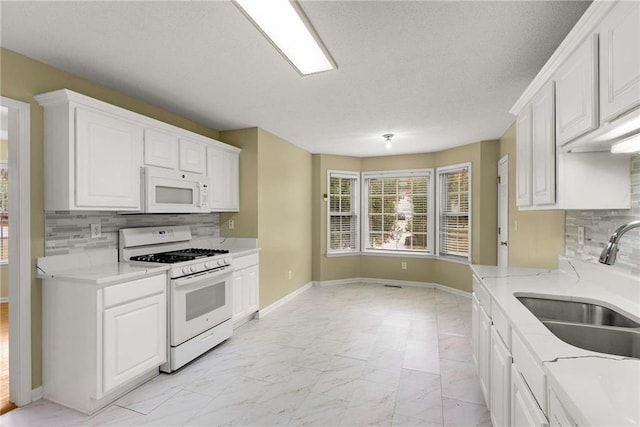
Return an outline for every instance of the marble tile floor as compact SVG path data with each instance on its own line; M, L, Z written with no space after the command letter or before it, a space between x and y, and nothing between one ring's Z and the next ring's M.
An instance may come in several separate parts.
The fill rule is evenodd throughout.
M393 288L370 284L353 284L325 287L313 287L260 320L253 320L235 330L232 338L177 372L158 376L91 417L44 400L12 411L0 418L1 426L247 426L371 426L491 426L489 414L485 405L471 356L471 299L439 290L414 287Z

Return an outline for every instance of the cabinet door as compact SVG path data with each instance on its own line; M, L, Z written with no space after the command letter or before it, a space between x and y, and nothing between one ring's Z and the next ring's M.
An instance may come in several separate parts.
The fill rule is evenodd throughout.
M179 146L179 169L183 171L206 175L206 146L203 144L198 142L180 139Z
M562 146L568 142L597 128L598 124L597 105L598 100L597 93L598 84L597 79L597 35L593 35L583 42L567 59L556 72L556 137L558 146Z
M601 23L598 29L600 40L600 80L601 114L603 122L609 121L640 105L640 2L634 1L619 1Z
M479 374L479 342L480 320L480 305L475 293L472 293L472 346L472 355L476 368Z
M491 363L491 320L482 307L480 305L479 312L480 317L479 330L479 352L478 356L479 360L479 375L480 385L488 408L491 404L490 387Z
M554 82L550 80L532 100L532 204L537 205L543 205L554 204L556 199L555 184L555 133L554 116Z
M518 427L521 426L527 426L548 427L548 421L540 409L528 388L522 377L515 367L517 365L511 364L511 404L510 425Z
M232 298L233 304L233 309L232 320L235 321L244 317L246 313L246 308L245 300L246 300L244 284L244 270L234 272L233 277L233 294Z
M527 105L518 116L517 121L516 152L516 193L517 206L522 207L531 206L532 202L532 195L531 188L532 174L531 113L531 106Z
M490 409L492 422L494 427L510 426L510 389L511 385L510 376L511 372L512 356L500 337L496 329L492 327L491 340L491 379L490 383L491 397L491 405Z
M76 151L75 172L75 203L77 208L108 210L140 210L140 168L142 161L143 128L135 124L94 110L76 107L75 116L76 135L75 146Z
M258 266L248 268L245 272L243 284L245 288L246 301L246 314L252 314L259 310L259 279Z
M210 205L212 211L239 211L239 153L225 150L214 147L207 147L208 169L208 174L210 178Z
M102 370L104 394L124 383L159 366L166 361L166 295L162 293L110 308L103 311L103 366Z
M158 131L151 129L145 129L144 134L144 164L173 169L178 169L179 145L179 141L177 137Z

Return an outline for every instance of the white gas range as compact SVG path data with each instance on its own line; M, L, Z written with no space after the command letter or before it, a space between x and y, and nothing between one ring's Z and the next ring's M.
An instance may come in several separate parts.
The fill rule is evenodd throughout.
M232 336L232 304L231 300L232 272L232 258L227 251L193 247L191 231L188 226L167 226L120 229L119 261L144 264L155 263L171 264L169 272L170 279L168 293L168 338L169 346L166 363L159 368L164 372L172 372Z

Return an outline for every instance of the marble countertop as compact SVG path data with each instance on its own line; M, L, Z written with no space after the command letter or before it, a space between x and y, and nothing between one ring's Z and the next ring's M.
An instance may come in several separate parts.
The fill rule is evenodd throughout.
M83 282L93 285L104 286L137 279L152 275L159 274L169 269L169 265L139 265L117 261L117 250L97 250L38 258L37 263L37 277L46 280L67 280Z
M472 270L482 281L492 298L492 303L500 306L511 323L514 333L519 335L533 356L543 367L552 387L578 425L640 425L640 359L632 359L580 349L562 341L552 333L525 307L517 300L514 294L530 295L534 294L559 299L593 302L613 308L634 320L640 321L640 278L625 275L605 266L562 258L559 270L549 270L472 265Z

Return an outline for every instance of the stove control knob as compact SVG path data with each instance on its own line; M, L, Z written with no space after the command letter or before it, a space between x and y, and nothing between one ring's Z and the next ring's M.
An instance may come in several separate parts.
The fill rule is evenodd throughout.
M223 266L225 264L224 259L219 259L218 261L217 259L217 263L219 266Z
M216 265L212 262L210 261L205 263L205 267L208 269L212 268Z
M182 271L185 274L189 274L191 272L189 268L190 267L184 267L183 266Z
M198 267L195 265L193 265L189 268L192 270L190 271L194 273L198 271Z

